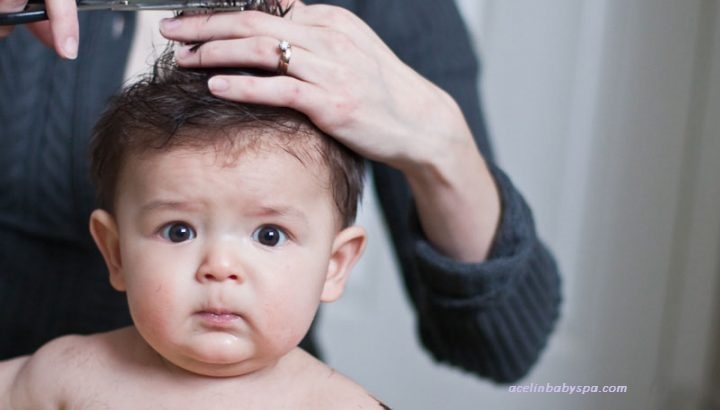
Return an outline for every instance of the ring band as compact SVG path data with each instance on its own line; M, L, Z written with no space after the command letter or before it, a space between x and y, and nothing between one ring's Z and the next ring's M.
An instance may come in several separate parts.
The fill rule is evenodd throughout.
M288 68L292 54L292 45L286 40L281 40L278 46L280 53L277 69L278 74L282 75L286 75L288 71Z

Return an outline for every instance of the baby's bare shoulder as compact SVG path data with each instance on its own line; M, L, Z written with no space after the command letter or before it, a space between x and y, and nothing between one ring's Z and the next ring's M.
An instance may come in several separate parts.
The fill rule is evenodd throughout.
M52 340L43 346L31 356L25 358L17 371L8 394L14 404L13 408L31 408L36 409L57 408L64 403L65 399L88 386L88 381L96 380L102 373L107 371L107 365L110 361L112 336L108 333L87 336L69 335Z
M99 366L106 365L112 350L112 341L116 332L109 332L85 336L73 335L64 336L53 340L46 344L30 357L27 366L31 370L38 370L44 374L49 375L60 373L66 376L72 375L77 372L87 372Z
M8 409L12 408L12 392L19 373L29 358L29 356L24 356L8 360L0 361L0 409Z
M332 409L344 408L361 409L371 409L376 410L387 409L387 407L372 396L361 386L352 380L332 369L332 372L326 380L324 390L319 384L320 390L315 393L321 395L320 400L315 408Z
M308 361L305 370L304 385L306 402L310 405L306 408L319 409L334 409L343 408L380 410L388 408L372 396L359 384L314 358L303 358Z
M82 336L76 335L69 335L52 340L43 346L29 358L20 375L32 383L56 381L52 384L58 384L57 380L61 375L63 380L71 380L75 376L98 366L97 360L101 360L104 343L99 335Z
M58 408L62 403L61 399L64 383L69 380L68 373L72 374L72 370L68 371L67 365L77 360L78 355L71 353L83 345L83 338L76 336L66 336L49 342L32 355L18 358L2 363L2 382L4 386L0 390L4 390L3 399L3 404L12 409L41 409Z

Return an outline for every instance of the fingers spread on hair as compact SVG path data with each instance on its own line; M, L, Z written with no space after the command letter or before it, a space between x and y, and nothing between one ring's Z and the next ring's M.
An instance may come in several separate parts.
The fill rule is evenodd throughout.
M212 40L234 39L261 36L267 36L275 38L291 38L298 37L302 38L302 34L298 35L298 26L288 19L256 11L244 11L240 12L226 12L201 15L191 15L162 20L160 34L171 40L188 43L204 42Z
M326 99L320 90L313 85L288 76L265 77L267 78L247 76L235 76L219 75L211 78L208 83L210 91L219 97L230 100L251 103L292 108L311 116L314 106Z
M275 72L278 68L280 58L279 41L270 37L255 37L246 39L210 41L199 46L195 45L180 46L175 53L177 64L184 67L228 67L259 68L266 71ZM292 55L288 65L288 70L286 74L312 83L320 81L327 71L329 64L308 51L292 45Z

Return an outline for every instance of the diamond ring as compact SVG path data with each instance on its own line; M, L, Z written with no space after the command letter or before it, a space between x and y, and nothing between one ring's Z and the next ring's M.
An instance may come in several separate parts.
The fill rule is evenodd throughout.
M288 68L292 54L292 45L286 40L281 40L278 46L279 51L280 49L280 54L277 69L277 73L281 75L286 75L288 71Z

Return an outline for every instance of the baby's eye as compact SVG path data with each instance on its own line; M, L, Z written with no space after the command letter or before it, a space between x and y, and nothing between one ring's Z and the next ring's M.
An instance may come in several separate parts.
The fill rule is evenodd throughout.
M163 238L175 243L183 242L194 239L196 237L196 233L192 227L185 223L181 222L174 222L166 225L162 228L160 233Z
M283 230L275 226L271 225L263 225L254 231L252 235L253 239L257 241L263 245L273 247L279 245L283 243L287 240L287 236Z

